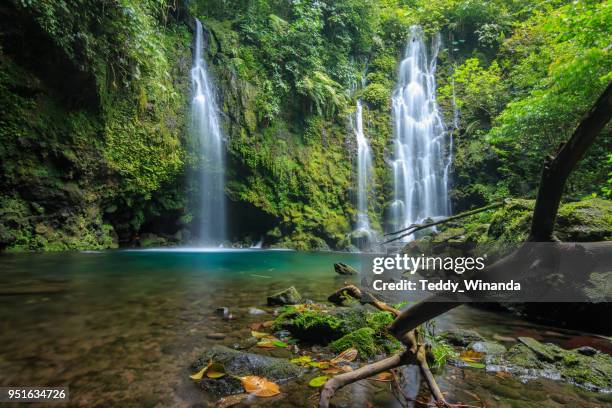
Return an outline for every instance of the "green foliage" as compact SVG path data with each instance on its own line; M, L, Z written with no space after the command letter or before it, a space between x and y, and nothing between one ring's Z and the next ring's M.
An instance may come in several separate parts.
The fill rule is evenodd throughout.
M175 191L166 187L182 173L184 152L181 140L184 127L184 110L188 67L180 67L181 60L189 59L189 36L187 30L170 18L167 2L162 0L105 2L76 0L72 1L12 1L7 6L35 28L20 34L38 56L36 63L29 62L27 53L10 47L0 51L0 96L4 110L0 123L2 175L0 182L3 192L20 192L12 198L28 203L0 244L16 250L56 250L117 247L117 233L130 237L151 214L163 212L164 206L154 207ZM15 35L14 27L8 25L2 34Z

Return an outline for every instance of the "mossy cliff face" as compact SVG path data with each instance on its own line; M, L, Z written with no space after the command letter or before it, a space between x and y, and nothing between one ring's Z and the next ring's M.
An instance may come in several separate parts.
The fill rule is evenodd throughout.
M389 99L401 47L391 40L391 34L401 30L407 35L408 24L388 29L376 25L378 12L371 3L348 2L254 2L247 4L232 2L232 11L216 9L211 1L193 3L192 13L200 18L208 31L208 58L218 85L228 140L228 196L237 216L230 220L234 240L247 233L256 241L263 237L265 244L303 249L348 248L354 216L354 174L356 142L348 121L359 96L368 104L364 120L375 151L377 189L371 201L372 220L378 229L382 216L388 169L384 162L385 147L390 139ZM367 71L375 74L371 89L352 91L361 81L367 63L371 58L374 62ZM261 223L248 229L254 217ZM378 34L378 43L375 47L370 38Z
M184 206L180 184L184 155L181 139L184 132L187 82L190 59L190 35L174 14L170 15L163 3L153 1L112 3L83 0L70 1L8 2L1 7L2 43L0 50L0 160L2 168L0 178L0 249L17 250L55 250L116 247L120 242L130 242L155 219L178 218ZM163 232L174 233L179 227L174 223Z

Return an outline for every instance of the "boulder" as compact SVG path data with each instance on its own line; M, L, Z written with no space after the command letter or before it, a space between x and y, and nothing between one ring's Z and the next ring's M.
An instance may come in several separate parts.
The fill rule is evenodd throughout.
M305 369L291 363L285 359L271 357L235 350L222 346L214 346L194 362L191 367L195 373L199 371L212 361L221 364L228 375L217 379L204 378L199 383L203 389L218 396L222 396L244 392L241 382L236 377L251 375L260 376L277 383L286 381L300 376L305 373Z
M354 268L344 263L335 263L334 265L334 269L337 274L342 275L357 275L358 273Z
M472 350L477 352L484 353L488 356L500 355L506 352L506 348L502 345L496 342L488 341L476 341L478 342L473 342L468 345L468 349Z
M277 293L267 297L267 304L270 306L278 306L298 304L302 301L302 297L294 286L288 288Z
M554 344L544 344L532 338L519 337L520 343L514 346L500 357L500 361L507 366L509 371L515 374L526 378L543 377L554 379L562 379L568 382L596 392L610 392L612 388L612 356L589 349L580 348L573 350L565 350Z
M439 335L449 344L455 346L465 347L474 342L481 342L485 340L480 334L473 330L463 329L455 329L455 330L444 332Z

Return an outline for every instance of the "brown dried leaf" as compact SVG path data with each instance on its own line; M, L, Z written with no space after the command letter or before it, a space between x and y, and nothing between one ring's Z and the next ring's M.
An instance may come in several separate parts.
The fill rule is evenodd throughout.
M334 365L345 362L351 362L355 360L358 354L358 352L356 348L349 348L341 353L329 362Z
M280 394L279 386L273 382L270 381L265 378L256 376L246 376L244 377L240 377L242 384L246 391L260 397L269 397Z

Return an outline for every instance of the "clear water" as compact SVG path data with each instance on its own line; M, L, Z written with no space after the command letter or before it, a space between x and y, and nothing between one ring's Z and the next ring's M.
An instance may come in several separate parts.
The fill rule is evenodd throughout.
M195 41L193 66L191 70L192 95L191 110L191 131L196 143L199 160L199 171L197 175L200 188L200 210L198 215L200 219L199 241L202 245L217 246L224 241L226 232L226 220L224 186L225 161L223 136L219 124L219 112L215 98L214 88L209 75L204 57L204 38L202 25L200 21L196 19L196 37Z
M204 394L189 378L191 362L213 344L231 345L250 338L250 324L272 319L274 315L252 316L247 311L252 306L270 312L274 311L265 305L266 295L293 285L308 298L321 302L348 279L333 273L333 262L344 262L359 268L360 255L343 253L308 253L258 250L220 251L184 248L176 251L117 251L81 253L2 255L0 261L0 385L70 386L71 406L124 407L196 407L214 405L216 400ZM502 378L476 370L462 370L449 366L437 377L449 400L481 405L475 399L474 394L489 407L602 407L611 405L575 387L551 380L534 380L524 384L514 378ZM583 344L602 345L603 340L597 337L534 325L509 316L460 307L436 321L440 330L454 326L474 328L486 336L533 336L573 347ZM334 401L346 407L392 407L397 405L387 391L390 384L365 380L344 389ZM314 372L291 383L281 385L282 395L271 399L254 399L248 402L253 405L283 407L312 407L317 391L306 386ZM227 322L215 316L214 308L228 306L237 319ZM410 391L425 400L427 393L414 372L415 378ZM206 333L225 333L225 340L208 340ZM264 353L290 353L286 350L258 351Z
M357 216L355 228L353 235L361 248L360 249L366 248L373 243L375 238L370 223L368 212L368 197L372 187L372 161L371 150L363 128L363 108L361 100L357 100L356 111L353 117L353 131L355 135L357 143Z
M420 222L429 217L434 218L450 214L450 203L448 193L449 176L451 161L451 141L436 102L436 91L435 74L437 54L439 46L439 38L435 37L430 53L425 45L423 33L420 27L412 27L404 59L400 62L398 85L392 96L392 111L394 126L394 154L392 164L392 171L394 186L394 200L391 205L389 222L392 232Z

